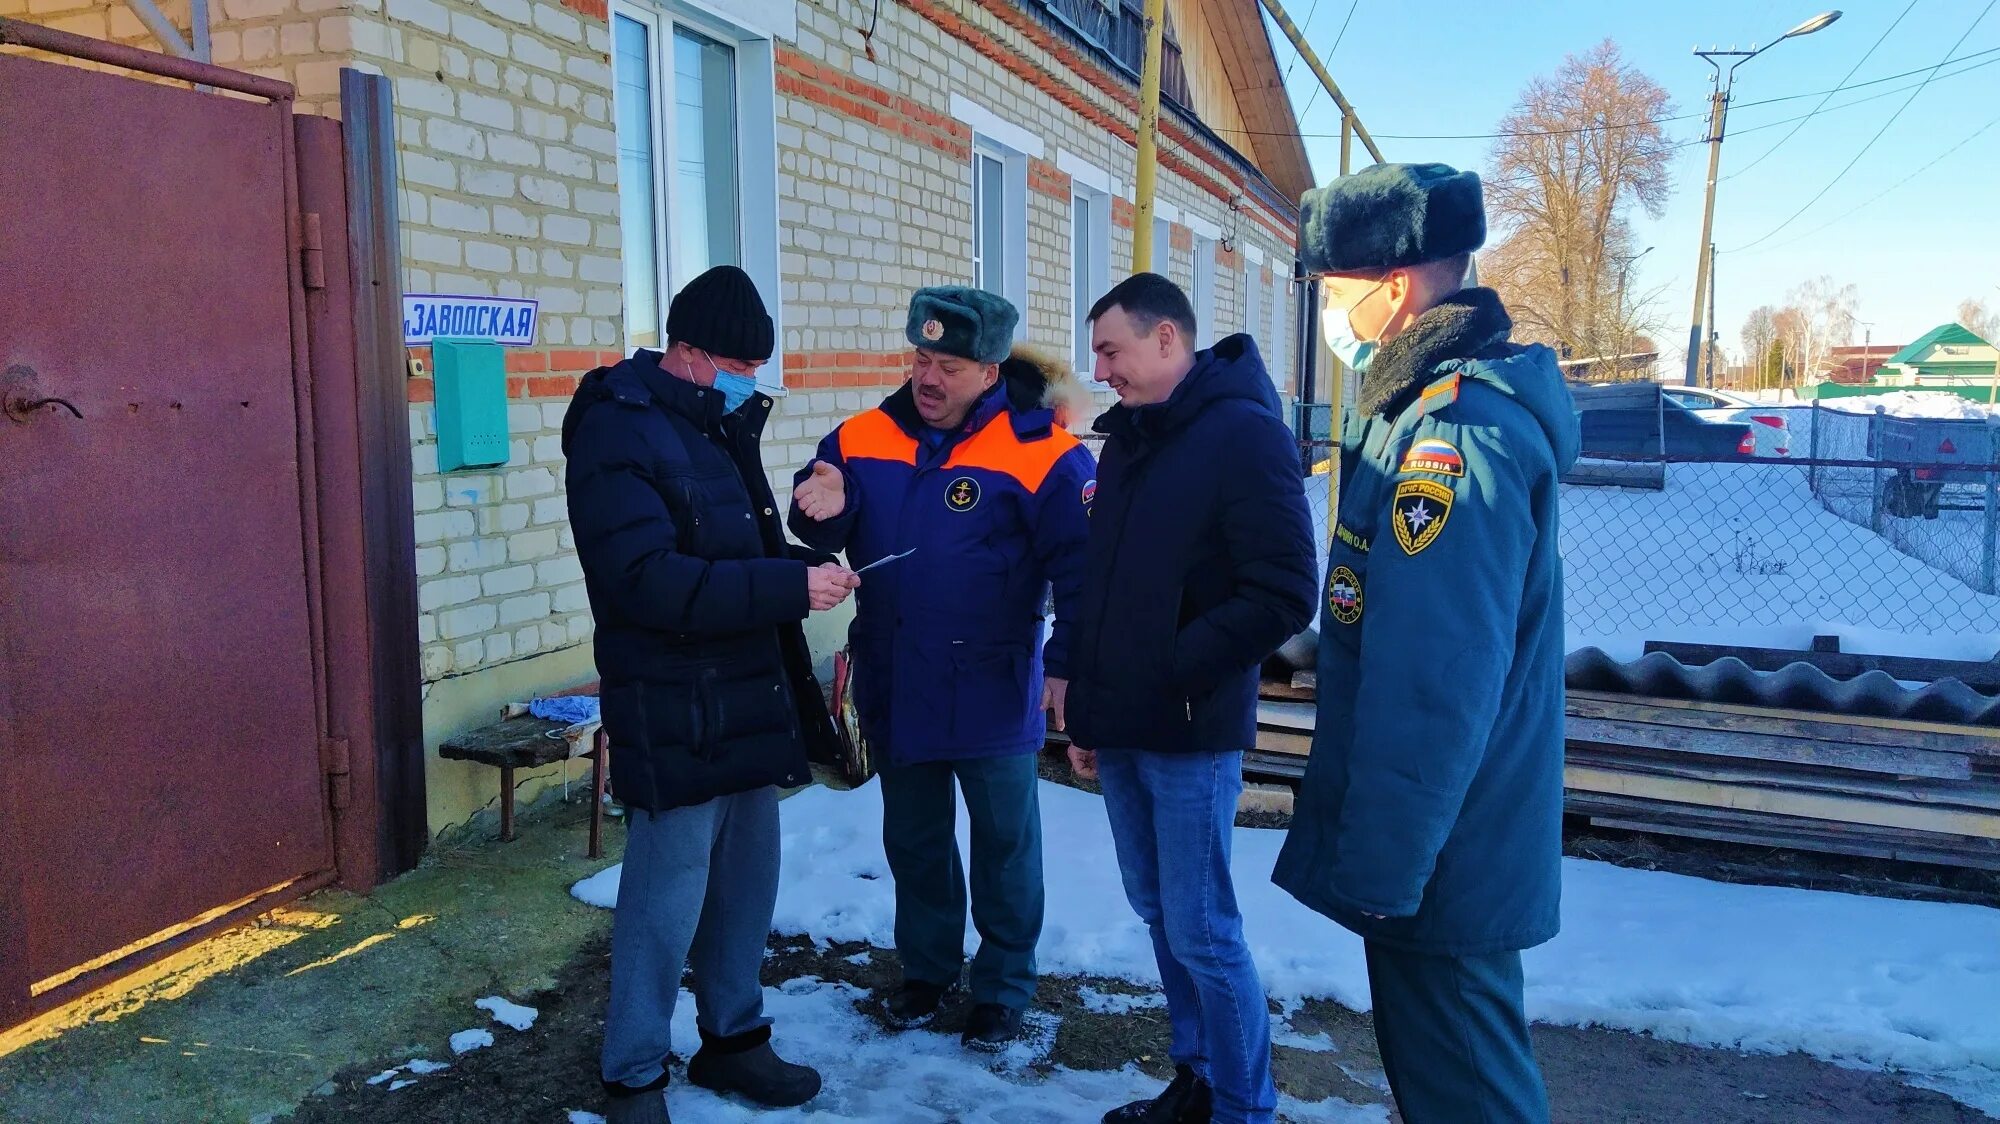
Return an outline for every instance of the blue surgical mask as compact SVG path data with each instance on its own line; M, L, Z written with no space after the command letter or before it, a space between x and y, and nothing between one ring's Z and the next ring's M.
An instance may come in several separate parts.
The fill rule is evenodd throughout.
M712 386L724 399L725 413L733 412L745 403L757 391L757 384L754 377L733 372L722 371L714 362L712 355L705 354L714 373Z
M1336 315L1323 309L1321 317L1322 335L1329 348L1342 363L1358 372L1366 370L1377 348L1377 341L1362 341L1353 328L1351 320L1352 308L1357 306L1376 290L1372 289L1352 306Z
M1362 341L1357 338L1347 314L1331 315L1323 312L1321 320L1323 338L1335 357L1348 367L1358 372L1365 371L1376 349L1374 341Z

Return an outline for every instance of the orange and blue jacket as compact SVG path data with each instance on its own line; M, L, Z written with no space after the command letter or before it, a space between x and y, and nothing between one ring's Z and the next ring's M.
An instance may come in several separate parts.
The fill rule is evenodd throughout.
M880 761L897 764L990 757L1037 750L1046 740L1042 701L1044 675L1066 679L1069 639L1083 577L1089 508L1095 489L1095 459L1038 401L1039 388L1002 381L976 404L965 425L952 434L927 433L907 384L878 406L843 423L821 441L816 457L843 473L847 502L840 517L817 523L793 506L789 527L808 546L844 554L854 570L908 550L914 553L870 570L862 580L849 642L854 661L853 694L863 735ZM1043 615L1053 589L1054 622L1044 638ZM797 473L800 482L813 471L810 463Z

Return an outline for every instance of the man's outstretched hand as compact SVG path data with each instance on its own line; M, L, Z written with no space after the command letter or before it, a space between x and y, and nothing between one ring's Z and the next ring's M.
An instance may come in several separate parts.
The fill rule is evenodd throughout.
M815 461L810 476L795 488L793 495L795 503L806 517L815 521L824 521L838 517L845 509L845 481L841 470L824 461Z

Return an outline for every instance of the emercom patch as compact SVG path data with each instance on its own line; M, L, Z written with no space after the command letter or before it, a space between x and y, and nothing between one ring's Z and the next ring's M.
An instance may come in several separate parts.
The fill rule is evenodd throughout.
M1408 556L1414 556L1429 547L1441 535L1455 498L1451 487L1426 479L1412 479L1399 483L1394 498L1393 517L1396 540Z

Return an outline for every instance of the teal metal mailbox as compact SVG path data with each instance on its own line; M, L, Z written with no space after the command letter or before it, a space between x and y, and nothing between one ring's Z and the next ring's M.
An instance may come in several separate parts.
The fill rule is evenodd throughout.
M504 355L502 348L495 343L458 340L435 340L433 348L439 471L449 472L465 468L494 466L508 462L510 450Z

